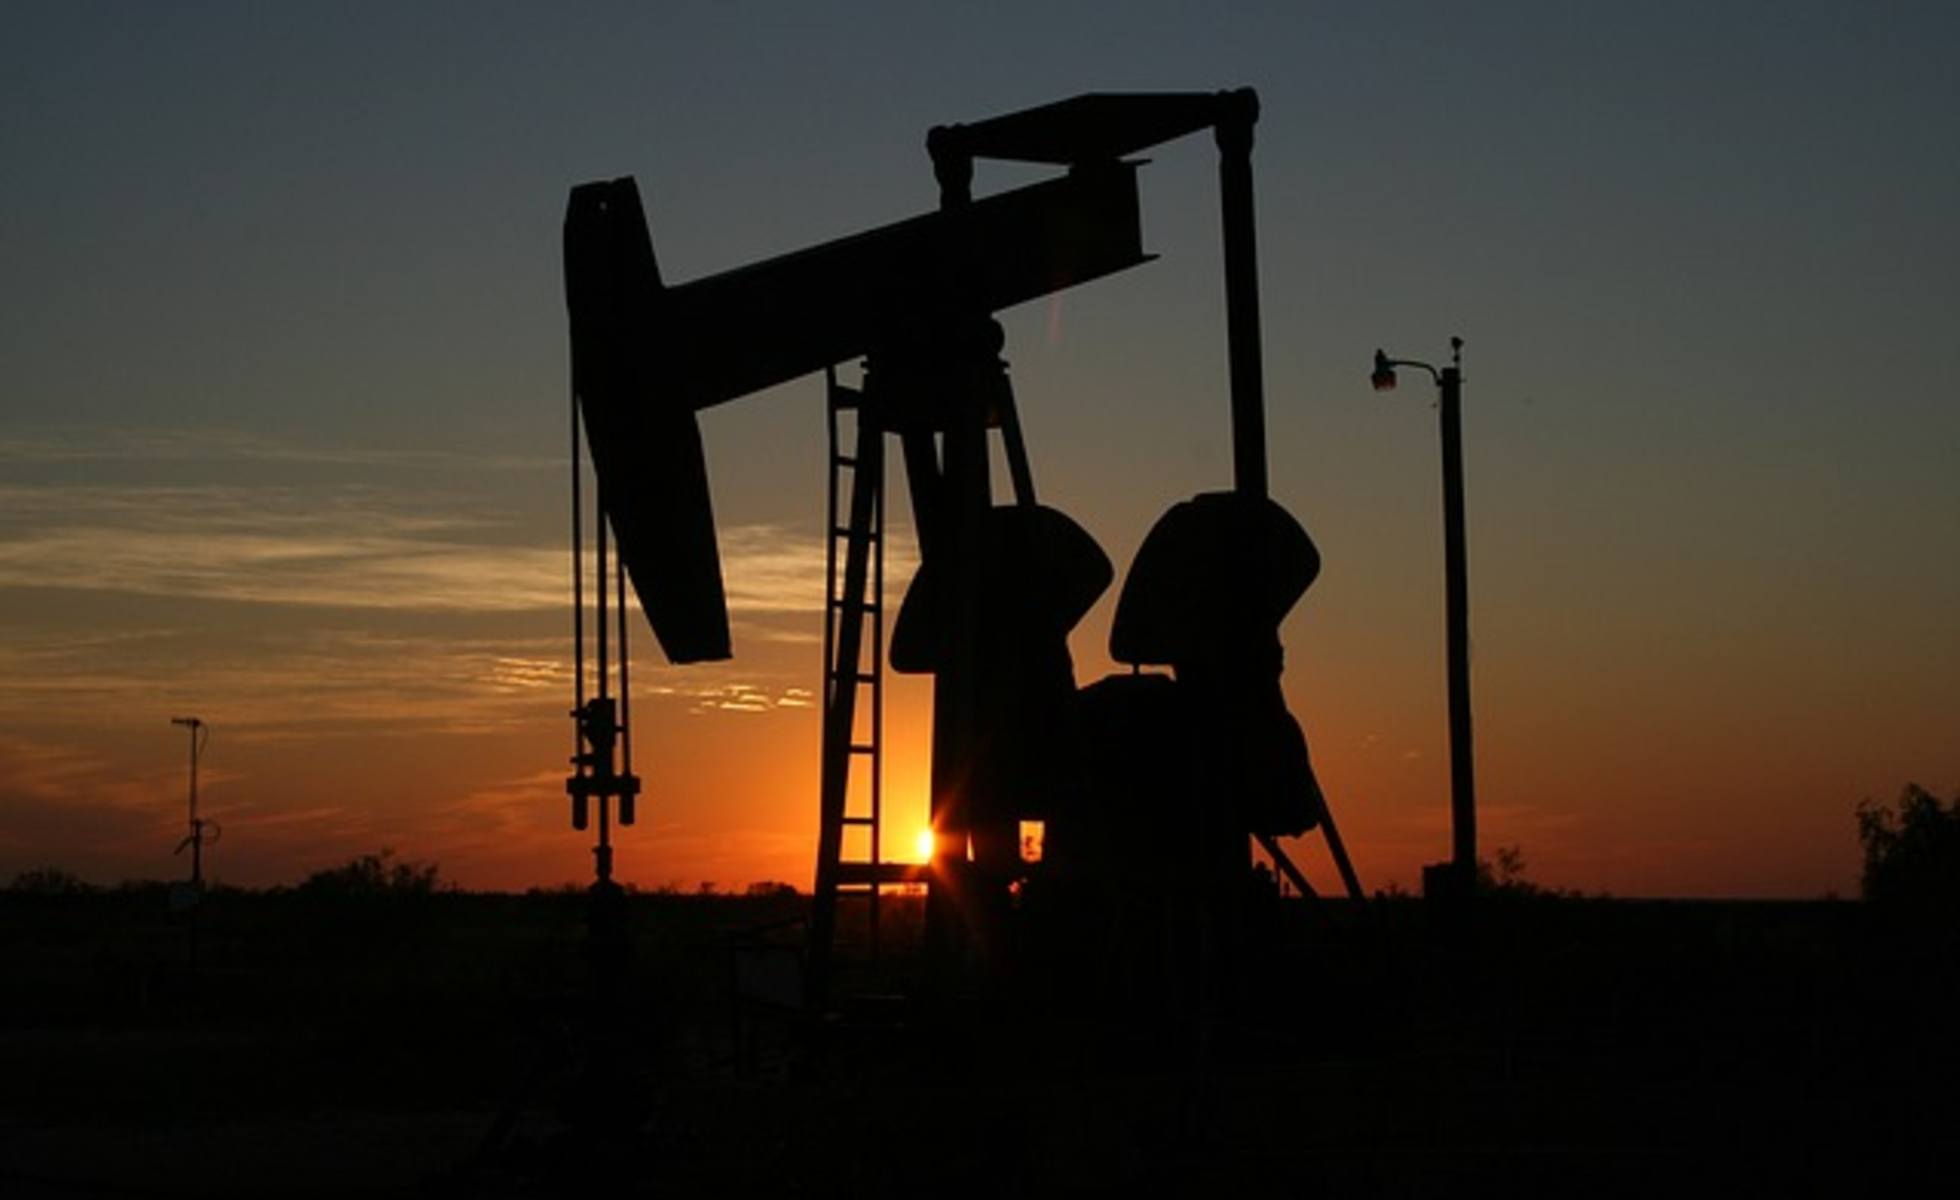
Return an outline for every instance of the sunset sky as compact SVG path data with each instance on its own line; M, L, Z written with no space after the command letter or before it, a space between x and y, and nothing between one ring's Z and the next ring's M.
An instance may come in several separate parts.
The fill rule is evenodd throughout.
M202 802L225 829L208 870L232 884L284 883L386 845L471 887L520 887L588 878L588 839L567 828L566 337L558 241L568 188L591 178L637 175L665 279L677 283L929 209L936 202L924 132L1088 91L1259 89L1255 160L1272 490L1319 542L1325 571L1285 626L1286 688L1365 884L1409 887L1448 847L1439 487L1433 393L1418 374L1384 397L1367 385L1372 350L1440 361L1463 335L1477 755L1484 846L1519 845L1537 882L1629 896L1807 896L1856 890L1855 804L1915 781L1948 795L1960 782L1960 407L1943 375L1960 306L1959 8L1949 3L1039 4L10 4L0 46L0 874L54 864L99 882L180 874L187 713L211 722ZM667 668L639 624L638 760L648 798L620 847L620 875L641 885L808 881L814 859L824 472L822 386L812 377L703 416L735 631L732 662ZM1154 150L1141 176L1147 266L1005 314L1011 366L1044 500L1074 515L1124 569L1150 523L1173 502L1231 482L1214 148L1203 135ZM927 687L893 685L888 786L900 851L925 815ZM1104 675L1113 588L1072 641L1080 682ZM1043 174L982 164L979 194ZM1313 842L1301 862L1332 885Z

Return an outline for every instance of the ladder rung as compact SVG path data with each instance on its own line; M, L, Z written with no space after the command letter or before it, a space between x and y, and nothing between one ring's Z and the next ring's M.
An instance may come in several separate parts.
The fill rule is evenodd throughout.
M858 885L880 883L889 884L927 882L933 877L929 864L881 862L840 862L837 866L837 882L841 885Z
M838 538L848 538L852 536L852 532L848 526L837 525L832 527L832 536ZM880 536L880 531L874 529L865 531L867 541L877 541Z
M881 613L882 609L881 602L873 600L862 602L861 607L863 612L868 615ZM829 602L832 609L842 609L848 604L845 600L833 597Z
M858 461L855 456L842 454L838 454L833 457L833 462L835 466L846 468L855 468Z
M874 744L866 743L852 743L849 748L849 752L853 754L872 754L877 753L877 748Z
M851 678L855 685L878 689L881 685L881 681L875 674L867 673L859 673ZM837 682L845 676L833 671L826 676L827 682Z

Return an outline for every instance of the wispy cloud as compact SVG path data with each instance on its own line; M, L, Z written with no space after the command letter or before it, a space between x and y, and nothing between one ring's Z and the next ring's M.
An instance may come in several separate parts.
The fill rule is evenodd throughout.
M16 728L100 722L124 713L144 713L157 719L195 701L201 715L223 727L227 738L274 742L357 728L408 733L493 731L558 713L571 690L567 637L471 637L422 632L392 634L363 629L311 628L252 632L214 638L206 631L146 630L117 638L12 637L0 642L0 721Z
M16 792L42 800L72 798L86 791L102 806L117 808L145 807L151 804L165 775L160 772L139 780L108 781L94 757L72 747L11 735L0 735L0 775Z
M688 688L659 688L657 692L682 696L690 701L689 710L694 712L765 713L781 709L806 709L814 706L815 700L812 690L799 687L787 687L744 680L729 680Z
M364 485L313 487L0 485L0 587L63 588L313 607L493 613L559 609L567 602L569 568L563 548L511 540L514 522L505 514L459 502L455 497ZM740 615L820 612L826 570L820 538L777 525L747 525L722 531L722 556L730 610ZM909 560L887 564L894 574L910 570Z
M489 781L433 808L426 822L429 839L443 845L445 854L462 855L505 847L563 819L566 798L564 769L539 770L516 778Z
M431 468L456 466L492 470L565 470L568 461L564 455L518 455L481 452L308 444L240 430L60 427L0 434L0 463L228 462L301 463L369 467Z
M358 628L309 628L238 634L224 639L160 628L97 636L0 638L0 725L22 728L98 722L115 713L167 714L191 703L229 739L250 743L299 742L337 733L460 734L498 732L562 719L573 690L569 636L466 636L424 631L387 632ZM643 706L668 704L688 713L754 714L814 708L815 660L768 670L746 659L678 668L647 660L633 671L633 695Z
M723 529L720 542L729 607L735 613L797 613L822 611L826 577L826 561L821 537L771 524L756 524ZM908 580L918 562L912 546L896 541L888 547L885 566L888 582Z
M501 611L551 607L563 602L566 568L562 554L548 547L496 544L502 522L494 514L470 512L450 499L364 485L321 487L15 486L0 487L0 587L51 587L224 600L334 607Z
M182 877L188 865L179 848L186 830L184 765L177 755L139 763L109 747L86 748L58 735L39 739L0 734L0 880L26 867L56 865L103 884L126 878ZM223 880L242 870L244 883L292 882L320 866L418 833L397 807L295 795L285 776L213 768L208 761L200 773L205 800L200 813L221 832L206 846L206 872Z
M181 830L181 811L168 807L167 799L180 794L181 782L162 767L139 773L114 771L96 757L68 744L0 734L0 834L0 860L14 870L37 865L81 866L102 870L108 861L146 846L168 850L173 833Z

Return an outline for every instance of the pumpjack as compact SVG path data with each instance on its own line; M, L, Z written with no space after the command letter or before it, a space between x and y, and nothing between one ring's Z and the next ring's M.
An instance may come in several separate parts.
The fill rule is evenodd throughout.
M636 793L624 705L626 576L669 663L725 660L733 652L698 412L809 373L826 373L832 459L819 839L806 978L810 1005L825 1007L840 895L878 894L892 885L926 885L926 955L943 981L1003 961L1031 871L1022 858L1021 823L1043 822L1043 900L1085 937L1116 928L1207 949L1181 966L1214 971L1236 940L1256 843L1304 895L1314 891L1276 839L1321 829L1350 896L1362 894L1281 689L1280 623L1318 575L1320 559L1304 528L1268 495L1251 165L1257 94L1245 89L1215 93L1091 94L970 124L933 127L926 139L941 205L927 214L687 283L663 284L636 184L629 176L573 188L563 236L571 337L574 450L583 427L596 478L598 694L587 696L582 595L576 769L568 785L580 829L599 802L601 880L610 875L609 812L630 823ZM1144 264L1135 152L1208 128L1219 147L1233 462L1233 486L1176 503L1143 540L1116 605L1109 649L1130 671L1078 688L1066 638L1114 579L1113 567L1092 536L1066 514L1039 502L994 313ZM931 861L919 865L881 859L877 776L882 672L932 675ZM894 437L902 456L921 561L893 621L883 613L884 454ZM976 199L971 186L977 159L1016 160L1065 168L1059 177ZM617 605L616 708L606 667L607 601ZM869 767L871 812L852 811L852 771ZM1012 479L1010 498L992 496L993 436ZM839 384L836 365L861 361L861 387ZM870 742L859 736L861 702L871 706ZM610 532L619 575L606 575Z

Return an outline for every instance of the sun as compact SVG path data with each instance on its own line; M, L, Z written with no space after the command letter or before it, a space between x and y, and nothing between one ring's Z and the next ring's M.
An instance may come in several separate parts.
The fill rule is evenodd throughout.
M921 862L931 862L935 847L934 832L929 828L919 830L915 836L914 849L916 858Z

